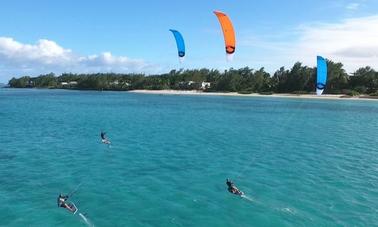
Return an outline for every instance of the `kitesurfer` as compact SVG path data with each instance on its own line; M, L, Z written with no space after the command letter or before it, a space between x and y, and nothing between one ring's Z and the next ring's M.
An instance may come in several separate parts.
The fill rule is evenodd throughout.
M106 139L105 135L106 133L102 131L101 130L101 134L100 135L102 140L105 140Z
M226 179L226 184L228 187L228 191L233 194L238 195L243 195L244 193L238 189L230 179Z
M59 207L61 207L66 209L73 213L77 210L74 205L70 204L66 202L68 198L68 195L65 195L65 196L61 194L60 193L57 199L58 208Z
M101 135L100 133L102 143L108 144L112 143L106 138L106 133L102 131L101 130Z

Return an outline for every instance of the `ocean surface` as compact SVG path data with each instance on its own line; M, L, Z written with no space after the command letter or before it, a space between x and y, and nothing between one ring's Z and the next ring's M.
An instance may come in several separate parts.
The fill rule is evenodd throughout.
M378 226L378 101L368 101L285 99L281 98L156 95L113 92L19 89L0 89L0 226L134 226L204 226ZM71 198L80 211L75 215L57 206L57 194L74 192ZM239 189L245 192L247 199L228 193L225 182L226 178L231 178ZM109 147L101 143L99 134L103 129L113 144ZM87 222L81 217L79 212L87 218Z

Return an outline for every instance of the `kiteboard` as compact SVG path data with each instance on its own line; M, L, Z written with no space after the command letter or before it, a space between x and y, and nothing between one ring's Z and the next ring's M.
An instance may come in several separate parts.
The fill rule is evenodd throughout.
M234 194L239 196L243 196L245 194L241 191L239 190L236 192L232 194Z
M235 191L233 191L229 189L229 192L235 195L242 196L244 195L244 193L238 189L236 188L235 187Z
M78 209L74 203L72 202L71 202L67 205L72 209L72 213L75 214L77 213Z

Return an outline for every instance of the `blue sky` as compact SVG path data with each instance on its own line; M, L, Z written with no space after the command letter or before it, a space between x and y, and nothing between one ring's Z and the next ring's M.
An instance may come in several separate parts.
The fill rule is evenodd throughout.
M257 69L264 66L269 72L273 72L281 66L290 67L298 60L313 67L318 54L336 61L342 61L349 72L361 66L377 64L378 48L378 29L374 28L378 21L378 1L368 0L304 0L300 1L294 0L282 1L270 0L262 1L232 0L207 1L203 0L181 1L148 1L144 0L134 1L74 1L70 0L60 1L43 0L23 1L18 0L8 1L4 0L0 9L0 82L6 82L11 76L32 75L51 72L132 72L159 73L168 71L175 68L197 68L202 67L223 69L231 67L242 67L247 66ZM213 10L221 10L228 14L234 25L236 32L237 45L234 59L231 63L226 61L222 34ZM171 28L179 30L183 35L186 43L187 51L185 62L181 64L178 62L175 43L172 34L167 30Z

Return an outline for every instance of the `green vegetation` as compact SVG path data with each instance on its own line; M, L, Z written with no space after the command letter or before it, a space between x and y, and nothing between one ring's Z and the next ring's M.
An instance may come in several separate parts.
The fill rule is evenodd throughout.
M203 90L209 92L237 92L243 94L258 93L262 94L283 93L305 94L310 93L315 91L316 76L316 68L305 66L298 62L289 70L283 67L278 70L272 75L268 73L262 68L258 70L254 70L247 67L238 69L230 69L222 72L218 70L201 69L187 70L173 70L168 73L158 75L130 74L101 73L95 74L79 74L65 73L57 77L52 73L35 77L25 76L17 79L13 77L9 82L10 86L16 88L32 88L30 87L43 88L78 89L85 90L128 90L139 89L160 90L164 89L187 90ZM327 61L328 67L328 82L324 93L353 95L366 94L377 95L378 91L378 73L369 67L361 68L351 75L346 74L341 63L335 63L331 61ZM209 84L202 83L207 81Z

